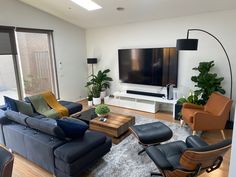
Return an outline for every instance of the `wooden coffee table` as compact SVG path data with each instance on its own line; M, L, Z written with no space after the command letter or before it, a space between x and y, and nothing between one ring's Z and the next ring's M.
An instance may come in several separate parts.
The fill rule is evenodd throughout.
M114 113L109 113L106 123L99 120L100 118L98 117L91 120L89 125L91 130L93 130L105 133L106 134L112 138L112 142L115 144L117 144L130 134L129 127L135 124L135 118L134 116L130 116Z

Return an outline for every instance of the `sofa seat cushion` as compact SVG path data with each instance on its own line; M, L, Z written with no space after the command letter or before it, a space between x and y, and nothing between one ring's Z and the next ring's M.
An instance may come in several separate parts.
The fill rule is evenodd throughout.
M54 152L54 153L56 157L57 158L64 161L68 163L72 163L74 161L87 153L93 149L104 143L106 139L106 137L104 134L96 132L91 131L87 131L82 138L75 139L57 148Z
M184 118L184 120L188 122L189 123L193 123L193 118L195 113L199 111L198 109L194 109L184 108L186 109L182 109L182 114Z
M87 124L80 120L78 120L71 118L64 118L56 120L57 121L57 125L63 130L66 136L66 137L71 138L77 138L82 137L87 129L89 128Z
M60 101L58 102L69 110L69 113L70 115L81 111L82 109L82 105L79 103L72 102L66 101Z

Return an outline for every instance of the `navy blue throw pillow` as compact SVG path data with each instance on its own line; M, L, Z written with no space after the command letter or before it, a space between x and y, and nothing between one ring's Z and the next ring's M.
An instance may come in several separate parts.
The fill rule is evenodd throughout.
M5 104L7 108L7 109L18 112L17 105L16 106L16 101L13 99L9 97L5 96L4 97Z
M85 132L89 127L88 126L85 122L79 120L75 120L70 118L65 118L61 119L57 119L56 122L57 120L57 125L63 130L66 136L66 137L71 138L78 138L83 136Z

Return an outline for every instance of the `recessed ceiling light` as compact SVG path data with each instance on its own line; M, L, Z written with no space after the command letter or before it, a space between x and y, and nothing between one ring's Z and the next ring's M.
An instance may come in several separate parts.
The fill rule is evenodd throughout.
M88 10L89 11L100 9L103 8L101 6L91 0L71 0L71 1L84 8Z
M121 7L117 7L117 9L116 7L117 11L124 11L125 8Z

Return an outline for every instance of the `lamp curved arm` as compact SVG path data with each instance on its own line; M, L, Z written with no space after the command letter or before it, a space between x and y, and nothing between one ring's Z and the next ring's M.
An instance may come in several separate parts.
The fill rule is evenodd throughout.
M204 30L200 29L188 29L187 34L187 40L189 37L189 32L192 31L200 31L205 33L211 36L212 37L219 43L223 50L227 58L228 63L230 71L230 99L232 99L232 88L233 86L232 73L231 63L228 55L226 51L226 50L223 45L217 37L210 33Z

